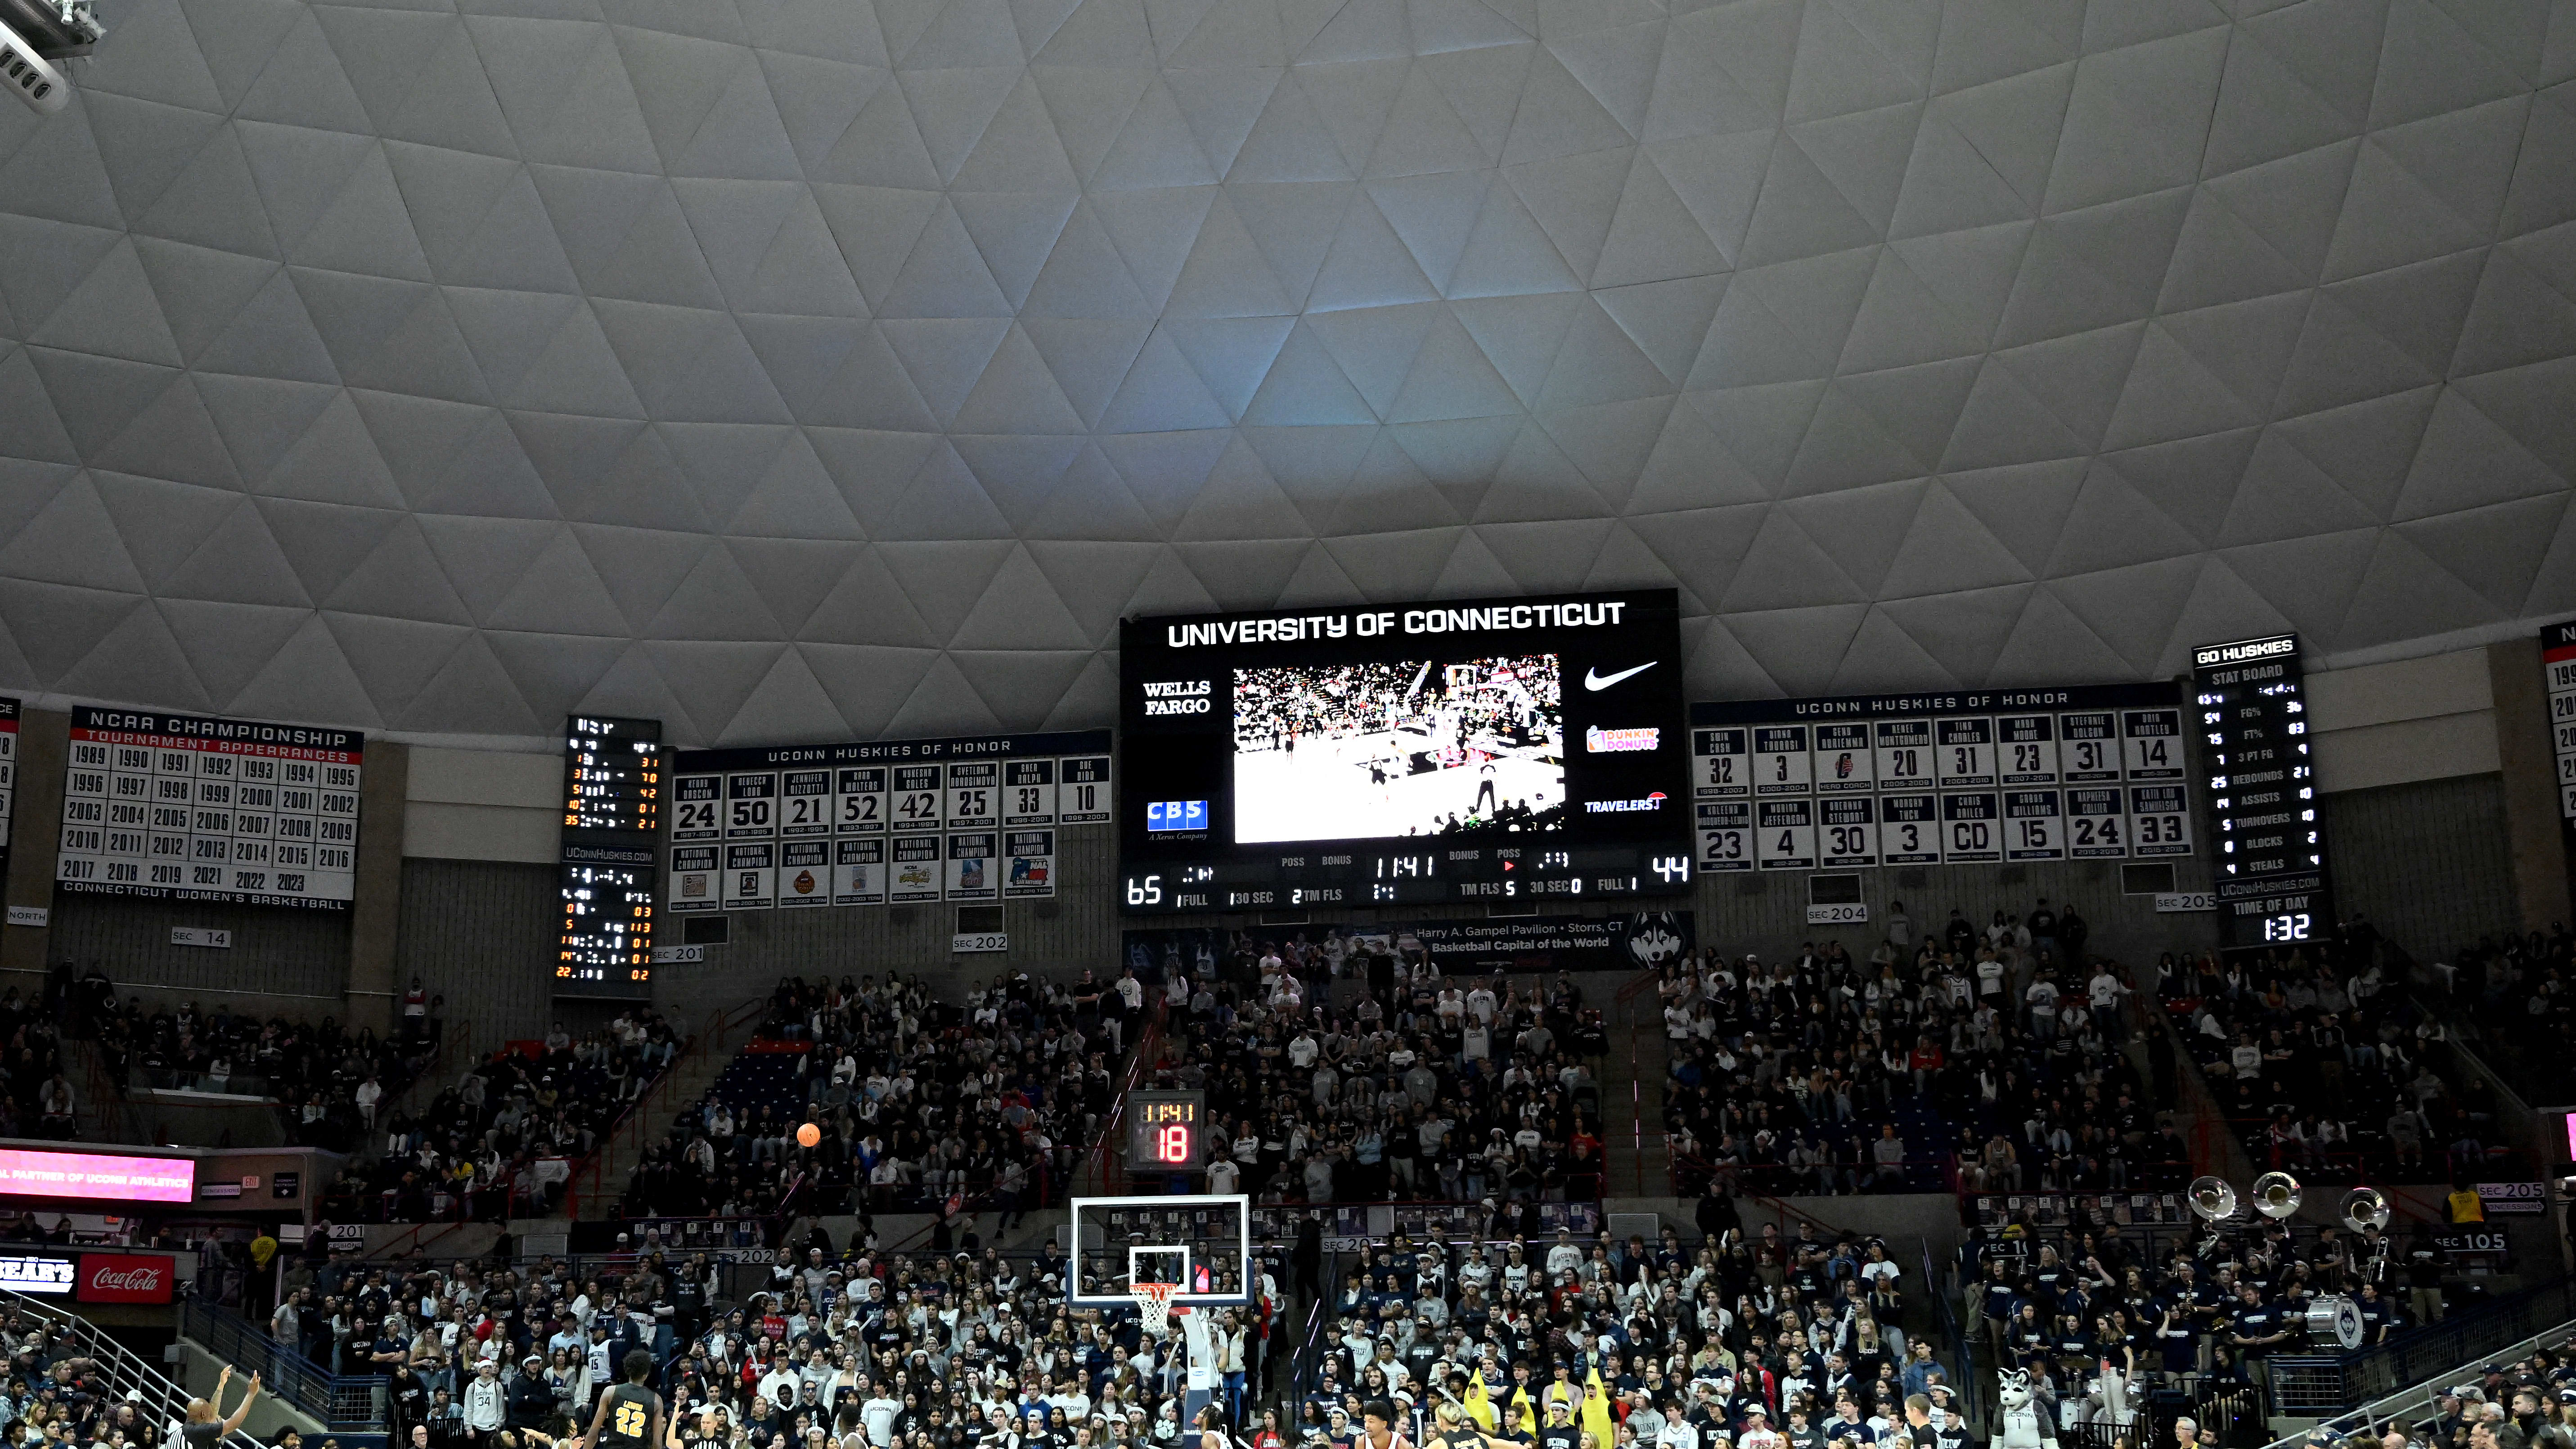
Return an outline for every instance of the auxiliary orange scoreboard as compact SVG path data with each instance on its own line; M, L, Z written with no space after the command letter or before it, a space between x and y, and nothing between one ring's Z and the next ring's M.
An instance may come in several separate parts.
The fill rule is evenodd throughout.
M1130 1171L1185 1172L1201 1169L1205 1159L1203 1139L1205 1095L1202 1091L1134 1090L1127 1095L1128 1155Z

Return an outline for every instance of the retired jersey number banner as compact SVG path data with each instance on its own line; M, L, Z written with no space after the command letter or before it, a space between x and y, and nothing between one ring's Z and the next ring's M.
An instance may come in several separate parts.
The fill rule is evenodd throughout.
M364 736L356 732L279 723L78 705L72 712L56 880L62 890L100 894L221 901L346 911L353 896Z
M671 757L670 864L663 907L671 913L971 902L1053 896L1058 828L1110 820L1111 734L1094 731L682 751Z
M2185 702L2169 683L1698 703L1690 706L1691 802L1701 871L1712 873L2177 856L2193 854L2188 801Z
M2553 763L2563 822L2576 831L2576 620L2546 626L2541 635L2545 677L2544 682L2553 746Z
M20 700L0 696L0 881L5 881L9 862L16 779L18 736L21 707Z

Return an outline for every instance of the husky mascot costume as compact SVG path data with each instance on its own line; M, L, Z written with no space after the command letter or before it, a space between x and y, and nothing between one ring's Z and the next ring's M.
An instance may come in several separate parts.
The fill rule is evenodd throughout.
M1998 1406L1991 1441L1991 1449L2059 1449L2055 1426L2034 1401L2028 1371L2017 1370L2000 1374L1998 1380Z

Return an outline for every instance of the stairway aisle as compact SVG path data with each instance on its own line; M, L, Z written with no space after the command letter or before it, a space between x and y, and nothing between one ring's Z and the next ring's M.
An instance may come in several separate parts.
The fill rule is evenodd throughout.
M673 1121L701 1099L733 1059L730 1052L709 1051L686 1058L642 1118L639 1131L620 1130L612 1133L602 1155L598 1191L586 1194L580 1202L580 1217L585 1220L602 1220L614 1217L632 1174L647 1147L663 1141Z
M1607 1003L1604 1014L1609 1027L1609 1051L1599 1070L1607 1197L1664 1197L1673 1194L1670 1153L1662 1113L1669 1061L1658 994L1650 987L1625 1000Z

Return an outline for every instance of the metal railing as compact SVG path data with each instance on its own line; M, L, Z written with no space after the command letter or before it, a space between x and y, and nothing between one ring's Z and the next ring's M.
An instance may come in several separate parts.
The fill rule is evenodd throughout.
M2576 1279L2562 1279L2417 1328L2389 1342L2341 1355L2275 1355L2268 1362L2270 1411L2275 1415L2309 1417L2330 1415L2391 1394L2467 1364L2495 1360L2501 1351L2576 1323Z
M1127 1186L1123 1166L1112 1159L1124 1159L1125 1113L1128 1094L1145 1082L1146 1075L1158 1065L1166 1033L1168 1002L1159 985L1147 988L1147 1004L1134 1041L1128 1044L1128 1061L1099 1134L1088 1155L1090 1159L1089 1183L1074 1183L1075 1190L1111 1195Z
M2433 1417L2437 1400L2477 1367L2491 1361L2517 1362L2544 1348L2564 1349L2576 1336L2576 1321L2559 1323L2497 1350L2453 1362L2437 1373L2318 1424L2314 1429L2301 1431L2266 1444L2263 1449L2304 1449L2318 1432L2329 1429L2355 1436L2388 1424L2411 1425Z
M1326 1329L1333 1317L1326 1311L1343 1273L1344 1255L1326 1250L1319 1260L1316 1296L1310 1301L1304 1331L1292 1354L1288 1378L1289 1392L1282 1401L1283 1408L1303 1401L1321 1383L1321 1375L1333 1346Z
M335 1432L363 1433L383 1431L387 1423L390 1378L384 1375L337 1376L306 1359L297 1346L278 1342L239 1315L193 1295L183 1301L181 1332L216 1358L263 1375L264 1387Z
M1958 1379L1953 1385L1961 1400L1959 1408L1971 1423L1983 1423L1980 1388L1970 1345L1957 1314L1960 1290L1957 1272L1935 1263L1928 1245L1921 1250L1921 1269L1928 1296L1934 1307L1934 1320L1948 1346L1950 1360L1957 1366Z
M731 1008L712 1008L703 1027L675 1054L663 1070L600 1137L590 1154L572 1167L564 1188L559 1215L579 1221L583 1197L595 1198L605 1189L621 1196L625 1185L604 1189L604 1176L611 1157L619 1147L630 1148L629 1170L647 1144L642 1127L657 1105L662 1104L688 1063L721 1048L733 1031L766 1018L771 999L763 994Z
M68 1338L79 1354L94 1360L105 1383L101 1399L114 1402L132 1394L141 1396L138 1408L145 1421L160 1424L183 1421L192 1396L158 1368L133 1353L112 1336L78 1315L12 1290L0 1289L0 1309L46 1325L49 1337ZM260 1449L259 1441L245 1431L237 1430L223 1441L227 1449Z

